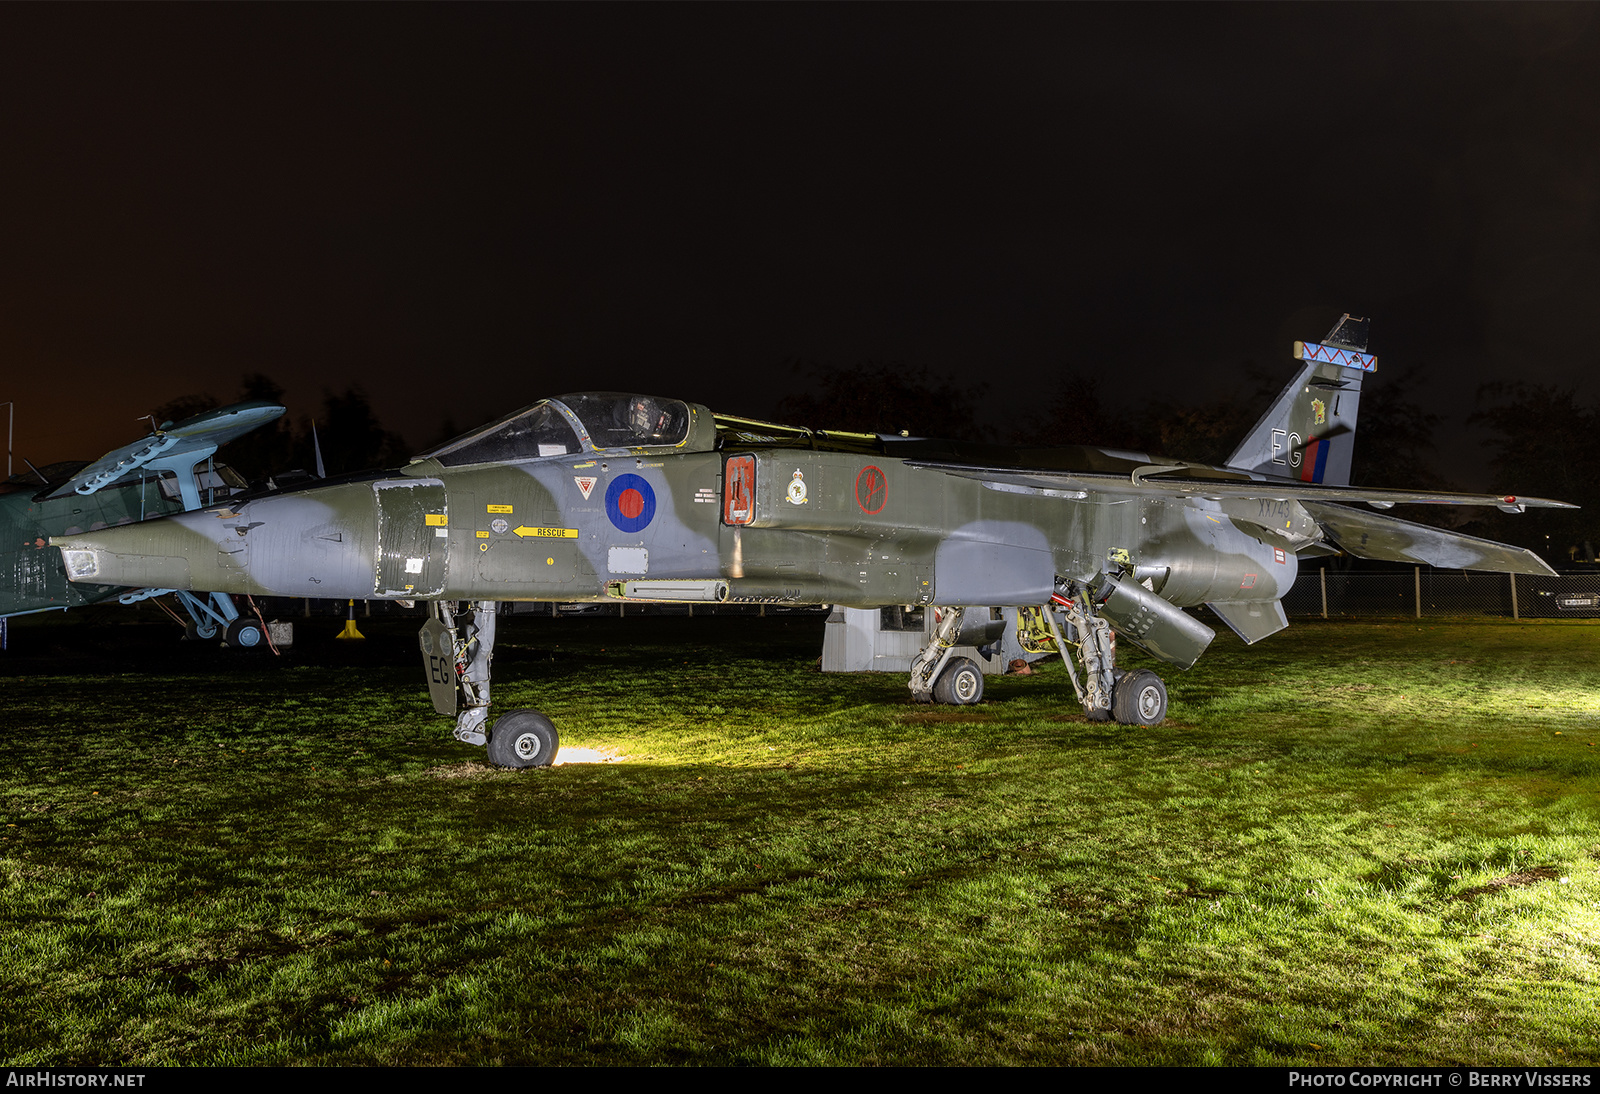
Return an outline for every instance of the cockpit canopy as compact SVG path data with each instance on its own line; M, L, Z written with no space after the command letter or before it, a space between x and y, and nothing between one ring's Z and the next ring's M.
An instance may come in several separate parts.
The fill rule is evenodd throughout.
M681 401L631 393L591 392L566 395L534 404L462 436L418 457L435 459L445 466L524 460L597 451L654 448L680 449L689 436L694 416L689 405Z
M559 401L572 411L587 431L593 446L598 449L650 446L675 446L687 438L690 422L689 406L684 402L637 394L599 393L581 393L562 396Z

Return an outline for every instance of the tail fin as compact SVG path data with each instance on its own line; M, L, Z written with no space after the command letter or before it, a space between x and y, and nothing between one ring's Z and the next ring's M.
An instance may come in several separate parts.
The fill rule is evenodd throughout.
M1375 358L1366 353L1369 320L1344 315L1321 343L1294 342L1294 356L1305 363L1227 461L1227 467L1273 477L1325 485L1348 486L1362 379L1365 373L1375 371Z

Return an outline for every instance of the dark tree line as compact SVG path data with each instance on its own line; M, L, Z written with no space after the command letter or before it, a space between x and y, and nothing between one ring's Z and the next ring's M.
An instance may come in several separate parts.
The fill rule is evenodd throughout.
M987 390L986 385L957 387L952 381L935 381L925 367L868 363L852 369L795 366L804 377L805 391L785 397L777 405L774 416L782 422L815 428L867 433L897 434L904 432L914 436L973 441L989 439L987 430L977 420L974 409Z
M1163 399L1124 410L1109 405L1098 377L1066 372L1047 384L1031 384L1027 391L1047 390L1056 393L1045 405L1022 412L1000 433L978 421L977 408L987 389L933 380L926 369L872 364L854 368L806 368L808 391L782 399L775 411L778 420L811 427L968 440L996 439L1028 446L1092 445L1130 450L1210 464L1223 464L1279 391L1285 379L1248 364L1244 371L1247 392L1239 396L1198 403ZM1438 417L1424 411L1411 396L1418 378L1414 375L1365 386L1352 480L1367 485L1444 487L1443 480L1428 466Z
M1238 396L1202 402L1181 402L1162 398L1137 409L1114 411L1103 405L1098 380L1068 376L1053 385L1060 394L1019 433L1018 442L1033 444L1088 444L1125 449L1212 465L1223 465L1280 391L1284 380L1247 363L1244 370L1244 391ZM1412 397L1418 374L1364 385L1351 481L1368 486L1447 488L1429 463L1438 416L1426 412Z
M993 439L1028 445L1088 444L1221 465L1269 406L1285 379L1248 365L1244 369L1247 394L1203 402L1161 400L1125 408L1112 405L1098 377L1065 373L1028 390L1056 392L1041 408L1022 412L998 438L976 418L981 391L933 380L925 369L869 365L854 369L809 369L808 392L782 400L775 411L780 420L815 427L976 440ZM1533 510L1516 516L1455 507L1411 506L1394 514L1415 522L1440 524L1535 549L1557 563L1594 557L1600 530L1600 408L1580 402L1571 389L1504 383L1487 385L1479 393L1481 409L1470 420L1490 432L1492 490L1556 498L1583 506L1577 510ZM1432 466L1438 416L1425 410L1416 397L1426 372L1371 377L1364 385L1351 479L1357 485L1397 488L1460 489Z
M1579 505L1581 509L1532 509L1514 516L1497 515L1483 520L1484 533L1547 553L1556 565L1572 561L1594 561L1600 541L1600 407L1579 400L1574 389L1517 382L1494 382L1481 387L1478 396L1481 408L1470 420L1491 430L1491 489L1556 499Z

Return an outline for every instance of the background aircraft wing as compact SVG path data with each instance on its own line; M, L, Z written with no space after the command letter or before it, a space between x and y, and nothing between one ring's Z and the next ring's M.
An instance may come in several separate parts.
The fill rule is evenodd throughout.
M84 468L70 480L51 493L50 497L61 497L70 493L91 494L134 470L155 464L165 465L191 455L196 462L211 454L220 445L284 415L286 407L263 401L251 401L202 413L167 428L159 429L139 440L108 453Z

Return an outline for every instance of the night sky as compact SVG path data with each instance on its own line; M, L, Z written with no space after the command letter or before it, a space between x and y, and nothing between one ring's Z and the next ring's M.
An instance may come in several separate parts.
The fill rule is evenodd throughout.
M1288 375L1290 342L1319 339L1342 311L1371 315L1378 383L1418 375L1420 401L1444 416L1438 468L1464 486L1482 485L1481 439L1464 425L1480 383L1497 377L1567 385L1596 397L1594 312L1600 300L1600 10L1590 5L822 6L0 6L0 400L16 400L16 452L37 462L92 457L141 433L135 418L173 397L204 391L230 402L247 371L281 382L295 417L314 413L325 389L364 385L383 421L420 449L450 420L463 429L546 395L581 389L644 389L755 416L809 381L803 367L902 363L972 387L982 418L999 429L1055 394L1065 374L1099 375L1102 397L1132 416L1156 401L1213 400L1240 389L1247 361Z

